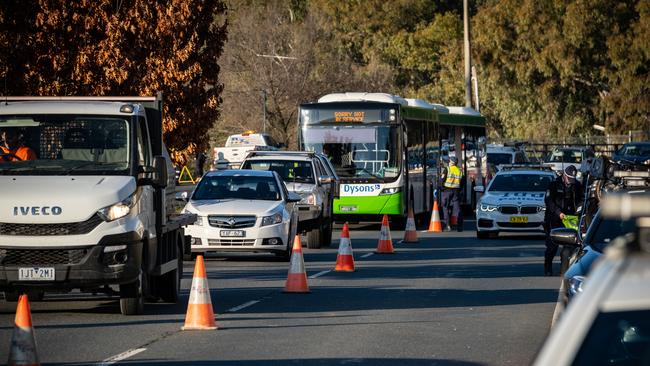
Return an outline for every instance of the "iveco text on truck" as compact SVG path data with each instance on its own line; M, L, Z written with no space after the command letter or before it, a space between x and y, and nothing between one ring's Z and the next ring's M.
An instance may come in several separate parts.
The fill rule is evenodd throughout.
M41 298L45 292L67 292L78 289L84 292L119 294L121 313L127 315L143 313L144 298L176 302L178 298L183 254L187 250L183 226L194 222L195 214L175 215L168 205L173 202L173 176L168 174L171 165L162 138L162 100L155 97L7 97L0 105L0 132L2 137L0 153L0 291L4 292L6 300L15 300L20 293L26 292L33 298Z

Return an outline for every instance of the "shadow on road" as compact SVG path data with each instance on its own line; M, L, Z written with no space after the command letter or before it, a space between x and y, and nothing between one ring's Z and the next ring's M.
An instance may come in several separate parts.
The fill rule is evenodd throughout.
M321 358L317 359L290 359L246 360L215 360L193 361L167 361L159 359L152 359L133 361L125 360L120 362L120 364L127 365L136 365L140 366L157 365L169 366L182 365L187 365L206 366L210 365L219 366L256 366L279 365L302 365L309 366L332 365L346 365L344 364L383 366L387 365L414 366L426 365L447 366L480 366L484 364L465 361L442 359L419 359L397 358L384 359L374 358ZM87 363L49 363L49 365L64 365L73 366L94 364L92 361Z

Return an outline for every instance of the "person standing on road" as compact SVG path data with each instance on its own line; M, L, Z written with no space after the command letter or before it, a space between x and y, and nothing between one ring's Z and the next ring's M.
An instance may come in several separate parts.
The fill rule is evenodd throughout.
M458 166L458 160L455 156L449 157L449 167L443 184L442 199L442 205L446 222L445 231L451 231L451 217L454 216L458 219L460 215L460 186L462 177L462 173ZM460 228L460 221L457 222Z
M203 176L204 172L204 166L207 158L206 154L202 152L198 152L196 156L196 160L195 161L196 165L195 169L196 167L197 180L201 178Z
M564 227L563 221L567 215L575 215L583 199L583 192L582 187L576 180L577 169L573 166L569 165L565 169L562 175L550 184L546 192L545 199L545 205L546 209L545 213L544 226L546 234L545 246L546 244L544 267L544 272L546 276L552 276L552 262L558 250L558 245L554 244L550 237L550 231L555 228L560 228Z

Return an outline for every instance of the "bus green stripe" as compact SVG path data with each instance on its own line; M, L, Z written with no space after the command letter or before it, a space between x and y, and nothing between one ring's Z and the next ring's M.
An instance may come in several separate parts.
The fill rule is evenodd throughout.
M402 193L400 192L395 194L376 196L370 196L354 197L344 196L334 200L334 214L376 214L403 215L402 201ZM355 211L341 209L342 206L347 207L354 207Z

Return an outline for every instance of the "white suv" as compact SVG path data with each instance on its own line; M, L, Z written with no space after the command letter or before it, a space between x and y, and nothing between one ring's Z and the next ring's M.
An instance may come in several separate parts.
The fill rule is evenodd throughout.
M524 164L530 162L524 151L512 146L488 144L486 148L487 158L488 164L494 167L497 171L501 169L501 166L515 164Z
M332 234L333 200L337 196L338 178L331 164L325 155L313 152L297 151L255 151L249 153L242 163L241 168L277 172L284 181L289 191L294 192L301 196L302 200L295 205L299 216L299 231L307 231L307 246L313 249L330 246Z
M501 231L523 232L532 231L543 231L545 207L544 197L548 186L557 176L549 168L529 166L504 166L490 182L483 195L478 202L476 207L477 237L481 239L488 238L491 234L495 236ZM483 192L484 188L480 185L473 189L478 192Z

